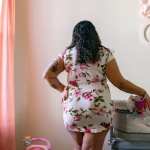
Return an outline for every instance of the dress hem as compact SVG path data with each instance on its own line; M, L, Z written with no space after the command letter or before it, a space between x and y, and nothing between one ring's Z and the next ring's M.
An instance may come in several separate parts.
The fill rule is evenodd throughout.
M88 130L84 129L70 129L66 128L66 130L73 132L77 132L90 133L102 133L103 131L107 131L111 128L109 127L110 128L105 128L95 131L94 130L96 129L91 130L93 129Z

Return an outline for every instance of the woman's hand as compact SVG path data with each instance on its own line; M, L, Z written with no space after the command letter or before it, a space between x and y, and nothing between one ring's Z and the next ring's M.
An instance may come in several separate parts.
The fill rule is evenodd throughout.
M62 94L63 100L66 100L68 96L68 86L65 86L63 91L61 92Z
M145 108L148 108L150 111L150 96L146 93L144 96L145 104Z

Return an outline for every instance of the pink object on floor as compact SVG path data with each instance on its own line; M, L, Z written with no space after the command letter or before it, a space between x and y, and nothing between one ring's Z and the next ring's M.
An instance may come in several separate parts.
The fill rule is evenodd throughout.
M42 138L38 137L40 138L32 138L30 139L31 143L31 144L27 146L26 150L52 150L51 145L49 142L46 138Z

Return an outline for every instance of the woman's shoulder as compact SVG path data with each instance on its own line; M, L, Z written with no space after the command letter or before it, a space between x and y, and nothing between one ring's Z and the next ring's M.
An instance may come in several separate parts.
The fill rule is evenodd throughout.
M104 46L102 46L100 50L100 53L102 62L107 63L111 60L114 59L113 53L111 49Z
M70 49L66 48L61 52L60 52L58 56L63 59L68 51Z
M64 50L58 54L58 58L63 59L64 59L64 56L66 52L66 49Z

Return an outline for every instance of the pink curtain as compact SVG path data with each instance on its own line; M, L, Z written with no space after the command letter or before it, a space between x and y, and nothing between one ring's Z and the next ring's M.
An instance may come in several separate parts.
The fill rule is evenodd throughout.
M15 139L15 108L14 89L14 40L15 20L15 0L0 0L0 150L16 150Z

